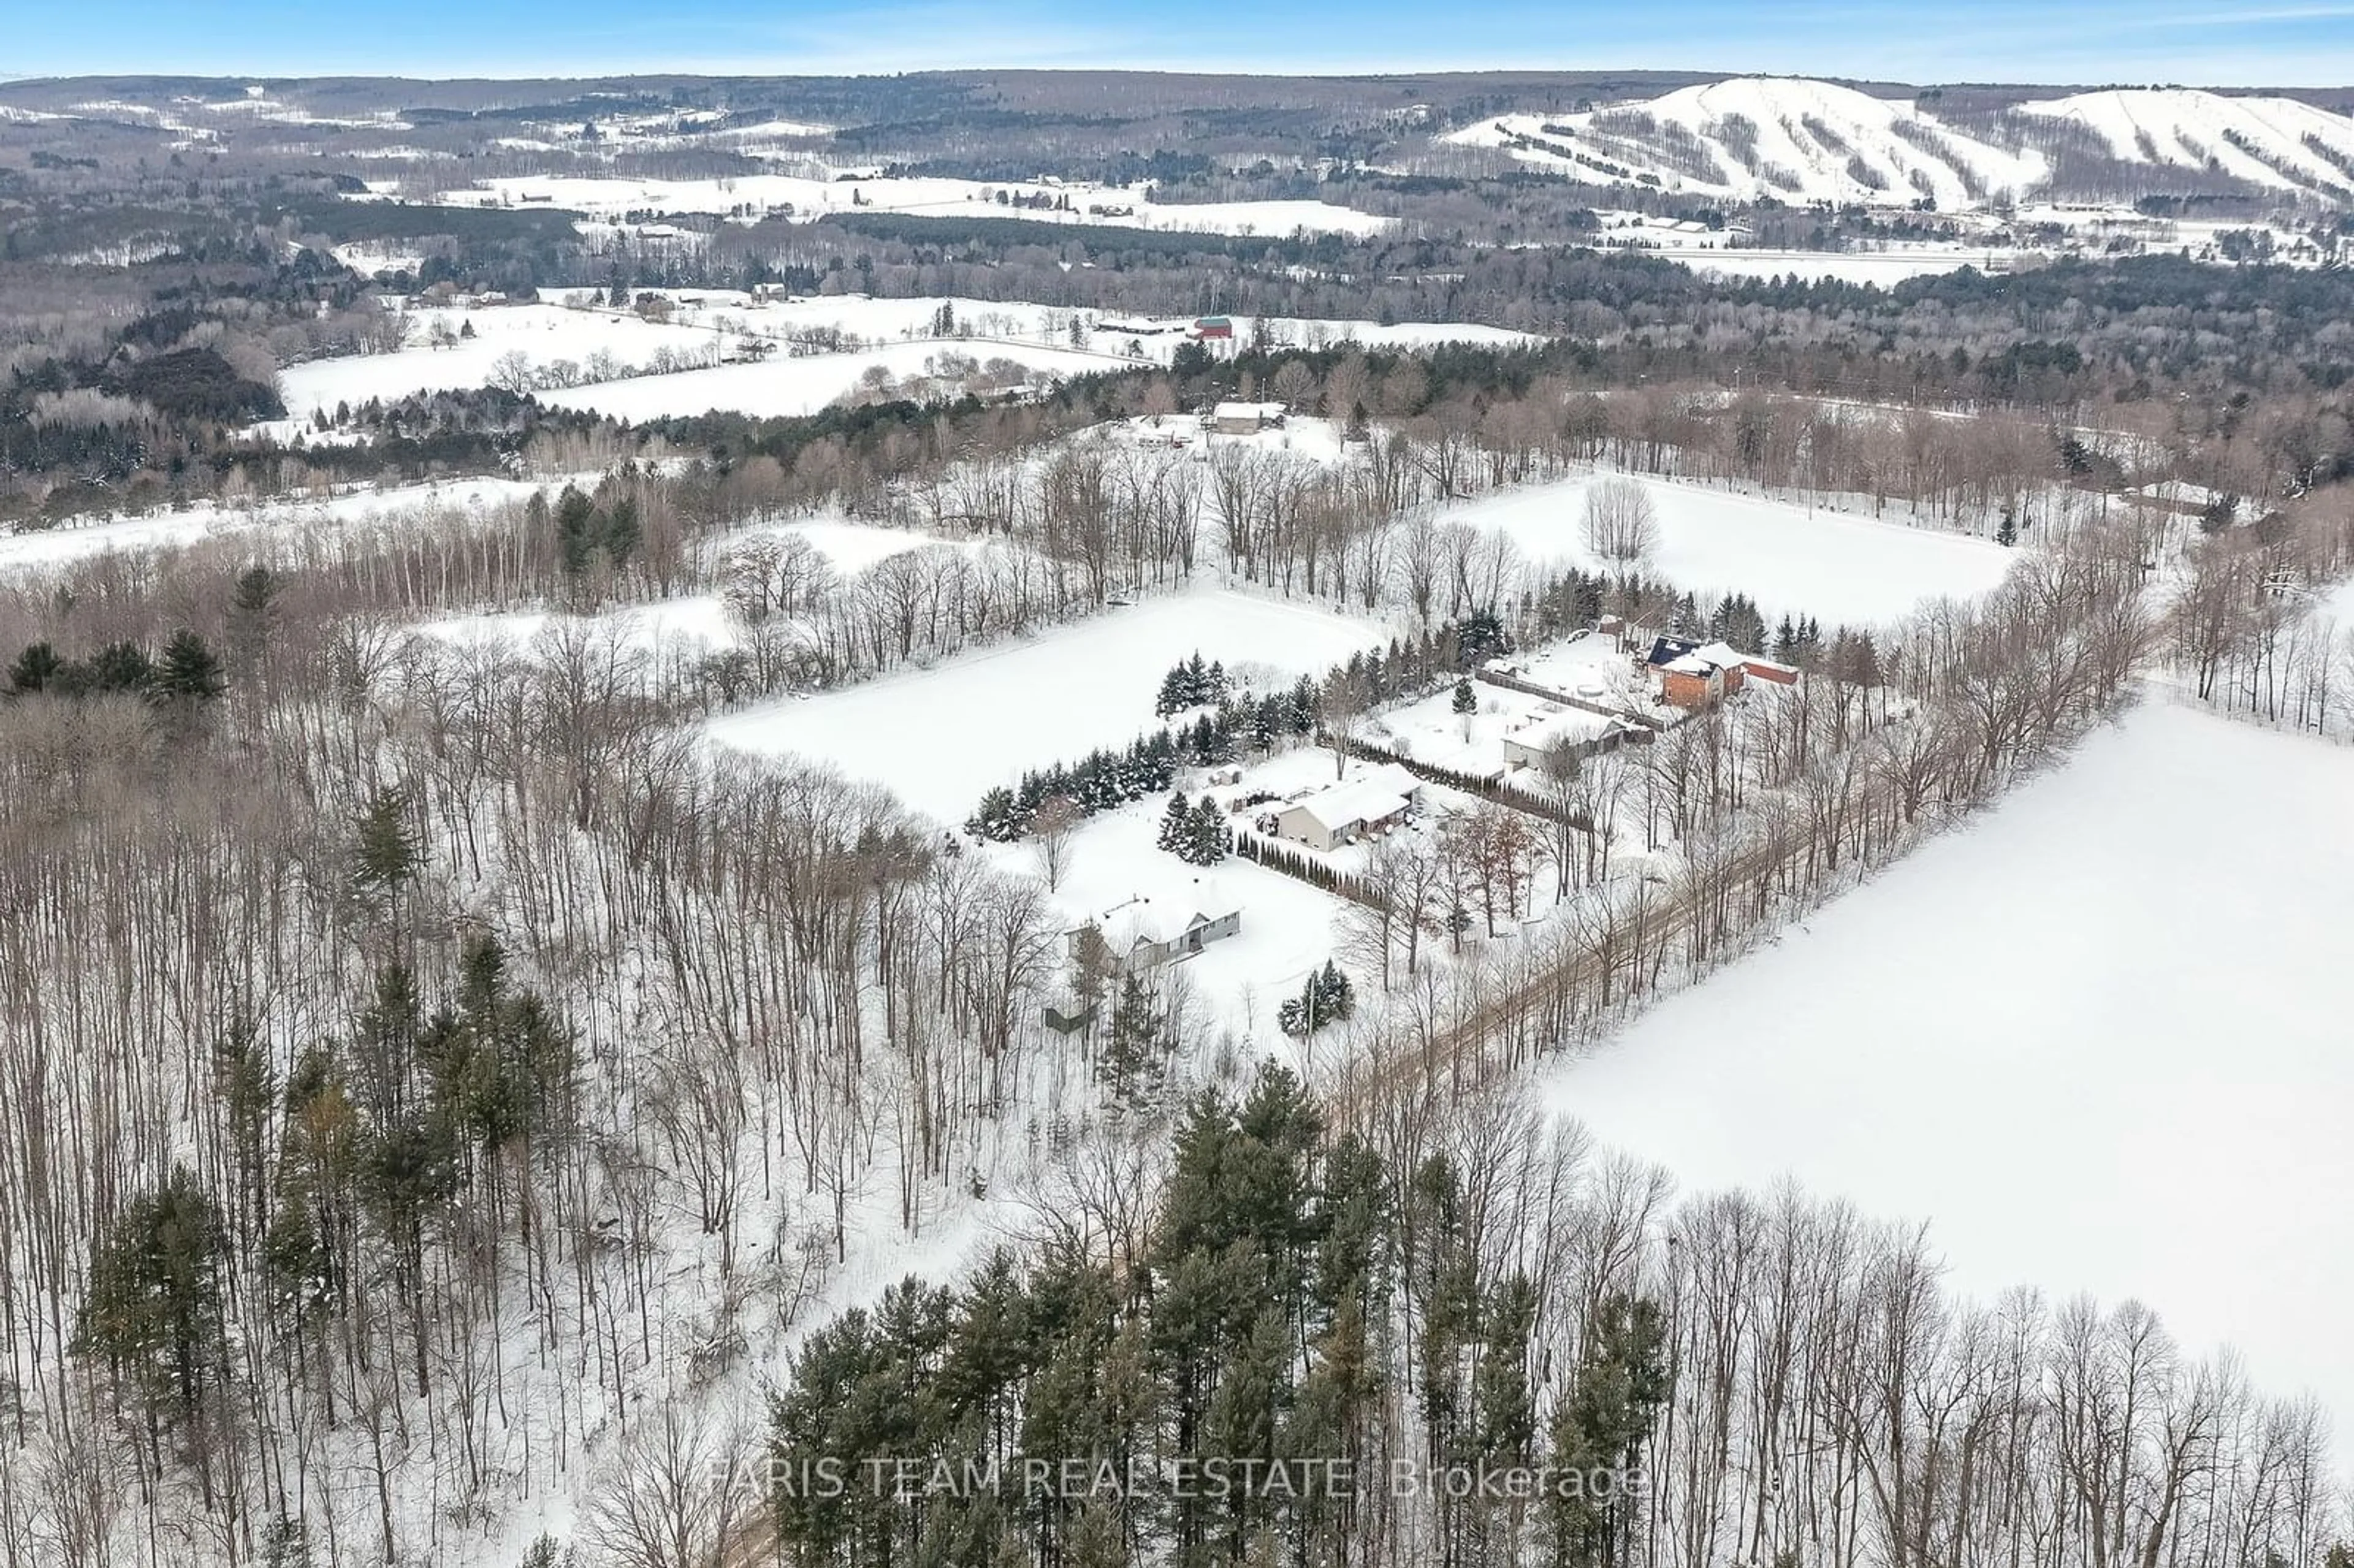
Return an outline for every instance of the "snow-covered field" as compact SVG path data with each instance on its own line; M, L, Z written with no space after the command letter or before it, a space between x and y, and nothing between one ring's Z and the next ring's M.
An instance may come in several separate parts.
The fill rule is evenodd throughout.
M790 357L618 379L540 394L542 400L554 407L588 410L628 422L726 410L758 418L797 417L814 413L855 389L877 370L896 380L928 376L946 367L947 358L1013 362L1027 373L1049 380L1119 368L1122 362L1107 355L1020 344L933 342L893 344L854 353Z
M1785 277L1812 281L1830 281L1890 286L1914 278L1946 274L1971 266L1988 271L2009 265L2018 252L1948 246L1847 252L1762 249L1682 249L1665 245L1643 248L1642 252L1682 264L1695 270L1732 278L1763 280Z
M608 218L636 213L716 215L748 219L813 220L832 212L870 211L942 217L1002 217L1048 222L1267 236L1330 232L1363 236L1387 229L1393 220L1312 200L1271 200L1199 204L1153 204L1143 187L1106 186L1082 183L985 182L939 177L814 178L767 174L720 178L664 180L596 176L525 176L488 180L475 188L447 191L439 197L445 205L488 206L539 205ZM1015 205L1040 198L1070 206Z
M433 511L482 511L527 500L544 482L475 478L355 491L325 499L283 498L245 508L204 502L185 510L122 520L68 523L48 530L0 534L0 569L55 566L90 556L184 546L207 538L258 529L364 524Z
M758 752L795 752L832 762L847 773L888 784L909 805L951 825L962 822L988 788L1016 782L1023 771L1128 741L1153 724L1154 695L1168 667L1197 651L1232 665L1254 661L1297 673L1320 673L1352 652L1385 644L1389 632L1376 621L1347 619L1316 608L1207 588L1109 610L1031 639L958 656L930 670L911 671L833 692L761 705L713 721L708 734L720 744Z
M2011 552L1986 541L1785 502L1759 499L1681 483L1644 481L1657 505L1660 545L1648 569L1699 594L1747 591L1769 618L1787 612L1810 614L1825 624L1883 622L1902 617L1927 598L1971 598L1991 589L2009 569ZM1587 478L1500 493L1453 510L1447 520L1503 530L1532 560L1562 559L1592 568L1603 564L1585 548L1581 525Z
M2354 1189L2354 1051L2349 1048L2348 889L2354 886L2354 751L2237 725L2155 699L1971 828L1933 843L1756 955L1645 1014L1620 1041L1557 1075L1550 1097L1606 1140L1668 1167L1691 1189L1768 1184L1789 1173L1816 1192L1851 1196L1869 1213L1927 1218L1960 1286L1983 1296L2026 1282L2057 1300L2077 1291L2146 1300L2195 1351L2237 1345L2260 1388L2318 1391L2345 1431L2354 1429L2354 1343L2343 1331L2354 1257L2337 1234L2342 1196Z
M609 354L624 366L643 366L663 349L674 355L715 357L723 345L713 331L694 325L650 323L632 315L567 310L548 305L514 305L483 309L428 309L409 313L404 346L395 353L326 358L289 366L279 373L279 388L291 416L302 419L345 402L357 406L372 398L393 399L419 392L482 387L491 383L497 361L511 352L522 354L535 369L563 359L583 366L598 353ZM471 324L474 336L456 335Z
M541 392L545 401L634 420L726 409L761 417L804 415L828 405L877 369L899 379L924 375L932 357L947 353L978 361L1010 360L1044 380L1171 360L1193 320L954 298L834 295L759 302L737 290L672 290L670 319L659 323L597 305L595 289L550 290L546 304L428 307L407 313L402 348L390 354L341 356L290 366L278 377L291 418L266 428L290 440L321 411L431 391L482 387L498 378L502 359L518 353L535 376L568 365L562 389ZM1540 344L1534 334L1478 324L1268 318L1266 336L1278 346L1418 348L1456 342L1500 346ZM847 351L797 356L784 344L814 332L838 334ZM725 364L754 339L770 340L769 359ZM1256 328L1252 318L1236 318L1235 330L1246 339ZM943 306L955 330L938 336Z

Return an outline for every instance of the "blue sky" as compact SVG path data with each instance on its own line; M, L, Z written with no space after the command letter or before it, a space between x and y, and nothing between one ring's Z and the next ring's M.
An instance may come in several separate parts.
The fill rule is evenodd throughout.
M2323 86L2354 83L2354 0L1620 0L1608 5L1510 0L1268 0L1246 5L1140 5L1076 0L420 0L370 7L306 0L5 0L0 29L0 77L72 73L553 75L664 70L830 73L981 66L1108 66L1231 70L1662 68L1876 78L1914 81L1999 80Z

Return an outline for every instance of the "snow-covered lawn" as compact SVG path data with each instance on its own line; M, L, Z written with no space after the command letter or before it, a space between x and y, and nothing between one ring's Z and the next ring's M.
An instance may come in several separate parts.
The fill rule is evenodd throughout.
M720 744L757 752L799 752L887 785L912 807L949 824L961 824L988 788L1017 781L1022 772L1103 747L1123 745L1151 725L1158 685L1170 666L1195 652L1227 663L1260 662L1297 673L1320 673L1355 652L1386 644L1389 632L1376 621L1344 618L1319 609L1208 588L1109 610L1031 639L960 655L929 670L910 671L834 692L765 705L712 721L708 734Z
M1658 511L1660 544L1649 569L1697 594L1746 591L1770 619L1786 612L1813 615L1824 624L1883 622L1900 618L1925 599L1977 597L1996 586L2009 568L2013 553L1988 541L1697 486L1646 480ZM1560 559L1591 568L1604 565L1585 548L1581 524L1589 478L1499 493L1453 510L1447 519L1505 531L1532 560Z
M452 511L480 512L527 500L544 482L474 478L355 491L325 499L280 499L250 506L223 506L208 501L177 511L116 521L71 521L48 530L0 534L0 569L54 566L94 555L184 546L212 536L263 528L366 524L410 514Z
M1374 739L1417 760L1479 777L1499 776L1507 770L1506 739L1579 744L1603 735L1612 721L1603 716L1537 696L1476 681L1469 683L1477 707L1469 715L1456 713L1451 685L1413 703L1379 713L1370 726ZM1614 640L1593 635L1550 646L1541 658L1515 658L1524 679L1602 704L1638 710L1650 706L1649 693L1636 675L1630 660L1617 652Z
M1738 966L1659 1006L1598 1054L1558 1075L1549 1097L1606 1140L1668 1167L1690 1188L1770 1184L1787 1173L1876 1214L1929 1219L1959 1285L1979 1295L2030 1282L2056 1300L2080 1290L2146 1300L2196 1352L2235 1344L2267 1393L2312 1388L2354 1430L2354 1343L2343 1331L2354 1266L2338 1216L2354 1183L2354 1034L2349 915L2354 911L2354 751L2223 721L2155 699L1970 829L1936 842Z
M1213 867L1195 867L1156 847L1165 801L1154 799L1090 819L1072 836L1067 867L1052 897L1071 929L1092 919L1115 943L1131 937L1139 921L1174 916L1180 924L1195 908L1214 917L1232 908L1241 912L1241 930L1161 975L1179 975L1193 1004L1238 1034L1267 1045L1279 1043L1276 1007L1333 954L1332 919L1343 906L1338 899L1292 877L1233 856ZM1038 874L1042 864L1034 844L988 845L991 857L1009 869Z

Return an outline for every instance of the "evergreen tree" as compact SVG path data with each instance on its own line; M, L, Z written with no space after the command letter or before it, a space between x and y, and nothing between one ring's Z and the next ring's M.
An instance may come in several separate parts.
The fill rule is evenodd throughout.
M1156 698L1155 711L1157 715L1166 717L1182 711L1189 703L1185 688L1182 665L1173 667L1164 675Z
M215 1380L225 1375L228 1355L224 1310L224 1275L228 1260L228 1235L212 1199L191 1171L177 1166L161 1187L133 1198L101 1231L94 1245L75 1340L76 1351L102 1360L116 1376L129 1375L156 1405L183 1417L192 1415Z
M1183 792L1180 790L1172 793L1156 839L1157 848L1187 858L1194 828L1194 821L1192 810Z
M1466 677L1456 682L1451 705L1454 714L1466 715L1474 714L1478 711L1479 701L1470 681Z
M216 699L226 692L227 684L220 662L198 634L185 629L174 634L165 646L163 659L151 684L154 694L163 700L196 704Z
M421 858L421 850L411 824L409 799L407 790L398 786L383 786L373 790L355 826L354 883L363 890L394 896L416 872Z
M1134 1104L1149 1100L1159 1086L1161 1062L1166 1047L1158 1001L1140 974L1132 970L1123 975L1097 1063L1097 1074L1120 1103Z
M228 619L228 642L230 660L241 670L249 669L265 652L276 630L277 605L283 588L282 580L266 567L257 565L239 576Z
M9 679L9 692L19 694L41 692L58 683L68 669L67 663L48 641L38 641L26 647L12 665Z
M1230 837L1224 815L1209 794L1204 794L1191 814L1179 853L1191 863L1204 866L1215 864L1224 860L1228 853Z
M106 645L80 668L78 682L69 671L69 683L94 693L146 694L157 677L154 663L145 651L131 642L119 641Z

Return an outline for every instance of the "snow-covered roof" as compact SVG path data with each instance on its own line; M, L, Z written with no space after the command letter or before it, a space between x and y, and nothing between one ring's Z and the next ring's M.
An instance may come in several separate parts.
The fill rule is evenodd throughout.
M1405 767L1390 762L1373 768L1360 778L1338 783L1288 808L1301 810L1328 831L1393 815L1407 803L1419 786L1414 776Z
M1213 416L1218 419L1255 419L1263 422L1283 418L1287 406L1278 402L1220 402L1214 408Z
M1213 879L1198 878L1189 897L1155 899L1142 895L1105 912L1100 923L1115 949L1132 948L1140 942L1165 944L1179 938L1193 927L1212 923L1239 912L1239 905L1228 897Z

